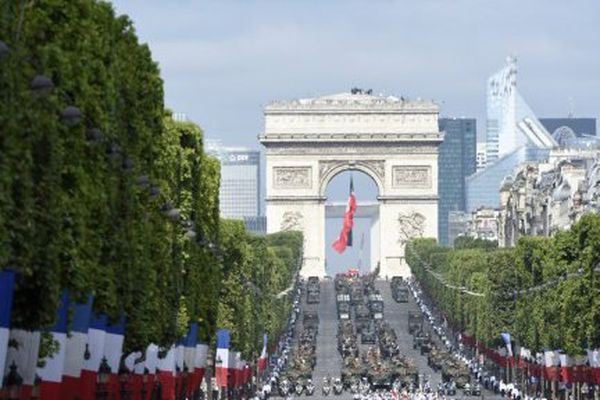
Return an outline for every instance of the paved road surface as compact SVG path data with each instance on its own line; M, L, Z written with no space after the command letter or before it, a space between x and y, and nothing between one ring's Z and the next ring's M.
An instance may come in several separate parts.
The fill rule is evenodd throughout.
M335 296L335 290L333 280L322 280L321 284L320 302L318 306L319 322L319 330L317 338L317 361L313 375L313 381L317 387L315 393L310 399L327 399L348 400L352 399L352 395L348 393L338 396L331 395L328 397L322 396L321 391L323 377L328 376L335 378L340 376L342 359L337 349L337 333L338 323ZM384 302L384 317L396 331L400 348L402 352L414 360L420 373L429 377L432 388L436 387L441 380L441 374L433 371L427 364L427 356L422 356L418 350L414 350L412 346L413 338L408 332L408 311L417 311L418 307L410 295L408 303L397 303L393 300L389 282L383 281L377 281L376 286L381 292ZM489 392L484 393L486 399L499 399L499 396L494 396ZM302 304L303 310L313 305L306 305L306 295L304 294ZM455 398L463 398L461 390ZM298 334L302 324L298 324ZM475 396L463 399L475 399ZM426 330L430 327L425 322Z

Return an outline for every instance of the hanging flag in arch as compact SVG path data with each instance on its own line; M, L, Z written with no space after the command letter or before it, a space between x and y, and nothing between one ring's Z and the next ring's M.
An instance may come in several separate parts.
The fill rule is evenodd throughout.
M344 217L343 225L338 239L334 242L332 246L339 254L343 254L347 247L352 247L352 237L353 221L354 215L356 211L357 205L356 198L354 192L353 180L351 176L350 180L349 195L348 202Z

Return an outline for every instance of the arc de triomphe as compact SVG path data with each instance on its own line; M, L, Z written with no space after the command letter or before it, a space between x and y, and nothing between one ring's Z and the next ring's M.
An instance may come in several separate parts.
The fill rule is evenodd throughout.
M268 233L291 229L302 230L304 234L304 264L301 272L305 276L325 276L325 249L331 243L325 243L325 193L327 185L334 176L345 170L358 170L367 174L376 182L379 192L379 242L377 246L382 276L408 276L410 272L404 260L404 244L414 237L437 237L438 177L437 163L438 147L444 137L438 127L438 106L429 101L410 101L393 97L376 96L359 92L354 94L344 93L310 99L274 102L265 107L265 130L259 138L266 151L266 208Z

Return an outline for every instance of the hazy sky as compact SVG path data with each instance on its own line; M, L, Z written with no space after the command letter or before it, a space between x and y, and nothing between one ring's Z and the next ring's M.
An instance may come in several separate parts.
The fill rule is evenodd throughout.
M185 114L203 128L209 138L221 139L225 144L259 147L256 138L263 128L262 107L272 100L306 97L345 91L354 86L370 88L379 93L429 98L439 102L442 116L470 116L478 118L478 132L483 133L485 122L485 85L487 77L502 67L507 54L516 54L519 67L518 88L538 116L566 116L572 99L576 116L600 116L600 0L362 0L281 0L263 1L241 0L114 0L117 12L131 15L142 41L148 43L162 70L168 107Z

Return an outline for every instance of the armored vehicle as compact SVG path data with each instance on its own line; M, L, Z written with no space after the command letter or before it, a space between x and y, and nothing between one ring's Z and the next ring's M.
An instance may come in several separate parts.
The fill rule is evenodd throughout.
M306 329L311 329L318 330L319 320L318 314L316 310L307 310L303 312L303 327Z
M413 342L413 349L419 349L421 354L426 354L430 352L432 345L431 338L430 334L421 330L414 335Z
M423 319L422 314L419 312L410 311L408 315L408 324L409 332L410 334L414 334L422 329L422 325Z
M307 303L310 304L316 304L320 302L320 293L318 290L314 291L309 290L307 293Z
M363 328L369 325L371 320L371 315L368 307L364 303L360 303L355 306L355 325L358 331L361 332Z
M364 344L376 344L377 340L377 333L374 324L371 323L364 327L363 328L361 332L361 343Z
M351 307L349 302L339 302L338 305L338 318L341 320L349 320L350 318L350 313Z
M373 319L378 320L382 320L383 318L383 312L384 304L382 300L374 300L369 302L369 307L370 313Z
M361 285L353 285L350 290L350 301L352 305L355 305L363 302L364 300L363 291Z
M392 292L394 300L399 303L407 303L408 301L409 293L408 288L404 287L395 287Z

